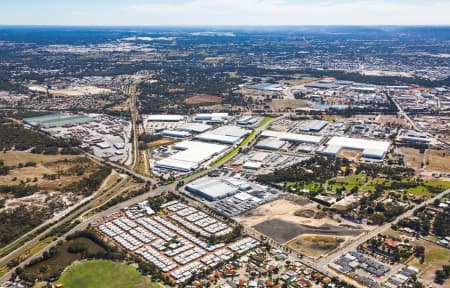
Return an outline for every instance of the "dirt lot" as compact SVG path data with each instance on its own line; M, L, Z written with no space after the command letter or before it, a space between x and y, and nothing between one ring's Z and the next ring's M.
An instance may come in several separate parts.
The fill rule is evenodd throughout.
M353 229L344 227L336 226L329 224L323 224L319 226L315 225L304 225L278 219L273 219L265 221L254 226L256 230L268 236L276 241L280 243L285 243L290 240L297 236L307 234L324 235L355 236L360 234L362 230Z
M392 123L399 125L402 127L407 128L409 128L409 125L405 119L403 119L399 118L394 115L381 115L377 117L376 121L381 124Z
M74 97L86 95L105 94L107 94L113 92L109 89L96 87L94 86L78 86L74 87L70 87L65 89L50 89L48 93L56 97ZM47 89L45 87L34 85L28 87L31 91L42 92L47 92Z
M185 99L184 102L189 105L193 105L209 103L222 103L224 99L218 96L209 95L203 94L198 94L200 95L195 95Z
M236 217L236 220L245 226L251 226L262 233L281 243L284 243L302 234L337 235L355 235L360 234L361 230L338 226L341 224L327 216L320 219L296 216L295 213L301 210L307 209L318 213L317 204L303 198L298 198L298 201L293 202L285 199L281 199L268 203L250 211L242 216Z
M438 172L449 173L450 171L450 151L429 149L425 151L425 164L426 162L425 170L427 171L434 172Z
M151 147L156 147L166 145L172 144L176 142L176 140L174 139L168 138L164 138L162 139L148 143L148 147L153 148Z
M109 110L113 111L116 111L125 112L129 111L129 99L127 99L127 100L120 104L116 105Z
M297 108L301 108L310 107L311 105L312 104L308 101L297 99L290 99L284 100L280 99L276 99L269 103L268 104L273 111L283 111L287 109L291 109L294 110Z
M421 163L423 163L424 156L425 155L420 153L419 149L412 148L406 147L401 147L396 150L396 154L397 153L404 155L404 161L406 166L417 170L421 168Z
M204 60L206 62L220 62L225 60L227 58L223 57L205 57Z
M346 158L353 161L359 161L360 157L361 159L362 152L361 150L347 149L341 149L337 155L337 157L344 158Z
M344 237L325 236L309 235L302 235L292 240L287 244L290 248L303 254L312 257L319 257L325 255L330 252L338 248L345 241Z

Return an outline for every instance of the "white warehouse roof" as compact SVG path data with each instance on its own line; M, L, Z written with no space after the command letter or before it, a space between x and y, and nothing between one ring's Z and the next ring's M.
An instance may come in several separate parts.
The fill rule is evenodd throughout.
M199 113L193 118L197 121L207 120L212 121L223 121L228 119L229 115L228 113Z
M381 159L385 156L389 149L391 142L387 141L380 141L376 140L362 139L343 137L334 137L329 140L327 144L327 148L323 152L324 154L335 155L343 148L348 149L362 150L362 157Z
M192 182L186 185L186 189L192 193L196 194L209 200L212 201L224 198L238 192L238 188L231 185L225 181L221 179L214 179L203 177Z
M197 136L196 135L196 139L209 142L216 142L228 144L235 144L239 142L242 138L250 133L250 131L246 129L241 128L236 126L225 125L227 126L222 126L213 130L203 133Z
M270 138L266 138L259 141L258 142L255 147L259 149L275 150L279 150L282 146L286 144L286 142L278 139L276 138L268 137Z
M188 171L197 169L202 163L207 161L216 155L221 153L225 151L228 147L228 146L216 144L205 143L193 141L184 141L174 145L173 148L176 149L183 150L183 151L176 153L169 157L155 162L155 166L161 168L183 171Z
M157 161L155 165L159 168L163 168L171 170L184 171L191 171L197 169L199 166L199 164L195 162L176 160L178 159L173 159L169 157L161 160Z
M261 136L264 137L268 137L277 138L281 140L293 142L298 142L307 143L318 144L323 140L323 136L316 136L301 134L294 133L280 132L269 130L267 130L262 132Z
M171 130L164 130L162 133L163 136L177 138L183 138L187 137L191 135L190 133L185 131Z
M184 119L184 116L182 115L149 115L147 119L147 121L162 122L170 121L171 122L176 122L180 121Z
M207 124L197 123L187 123L177 128L177 130L182 131L198 133L202 133L212 128L210 127L213 127Z

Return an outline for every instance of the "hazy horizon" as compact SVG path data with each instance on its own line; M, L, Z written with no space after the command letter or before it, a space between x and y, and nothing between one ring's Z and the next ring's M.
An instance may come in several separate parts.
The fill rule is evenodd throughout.
M2 3L2 8L0 12L0 26L105 26L113 27L176 26L328 26L450 26L450 1L440 0L421 1L413 0L321 0L316 1L306 0L172 0L165 1L159 0L133 0L127 1L109 0L96 0L60 1L56 2L48 0L35 1L25 0L18 0L11 3Z

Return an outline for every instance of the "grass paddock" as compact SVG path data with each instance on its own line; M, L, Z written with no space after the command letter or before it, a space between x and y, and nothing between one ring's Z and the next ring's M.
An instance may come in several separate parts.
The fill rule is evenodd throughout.
M64 288L76 288L80 287L87 288L101 288L118 287L141 288L151 287L151 281L137 270L135 266L117 262L102 260L91 260L87 261L76 262L66 269L57 283L62 283Z

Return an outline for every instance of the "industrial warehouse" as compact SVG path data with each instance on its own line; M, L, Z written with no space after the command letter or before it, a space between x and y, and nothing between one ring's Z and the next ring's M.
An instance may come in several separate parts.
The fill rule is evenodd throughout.
M80 140L81 144L80 147L88 151L101 158L124 164L129 164L131 160L131 144L128 142L131 134L131 126L129 122L112 116L101 114L91 114L87 115L81 114L53 114L36 117L28 118L23 119L24 124L36 127L54 137L66 139L73 138Z
M185 117L186 116L180 115L150 115L147 117L147 121L152 122L178 122L182 121Z
M251 130L232 125L224 125L211 130L212 125L196 122L189 122L178 125L172 129L166 129L160 132L160 135L168 138L172 138L177 140L182 139L186 140L167 147L162 147L154 150L159 155L153 158L152 163L153 171L158 174L165 171L178 171L184 173L196 170L211 160L227 151L231 145L236 145L242 141L245 137L250 134ZM222 112L220 115L225 116ZM162 118L158 117L159 121Z
M196 180L186 185L185 189L192 194L208 201L212 203L215 209L227 215L232 216L238 215L265 203L272 201L284 195L284 193L274 188L248 181L236 174L235 177L214 177L206 176Z
M179 171L186 172L192 171L197 169L205 162L212 159L213 157L222 153L226 151L229 147L224 145L200 142L196 141L183 141L176 144L172 146L172 150L179 151L172 155L166 158L156 161L154 166L155 168L164 169L175 170Z
M49 128L59 127L71 125L81 124L89 122L96 120L90 116L82 115L60 114L50 114L52 115L47 115L36 117L27 118L23 119L23 123L30 125L34 127Z
M327 155L336 156L341 149L362 150L362 157L372 159L383 159L389 150L391 142L386 141L382 141L363 139L359 139L344 137L332 137L327 143L327 147L323 150L323 154Z
M195 116L194 117L194 121L200 121L200 122L204 121L208 123L224 123L228 121L231 118L228 113L200 113Z
M321 143L324 138L323 136L317 136L302 134L293 133L279 132L268 130L263 132L262 131L261 137L268 137L278 139L284 141L313 144L318 145Z
M208 142L215 142L224 144L233 145L238 143L242 141L244 137L248 135L252 131L242 128L236 126L226 125L227 126L222 126L210 131L205 132L194 137L198 140Z

